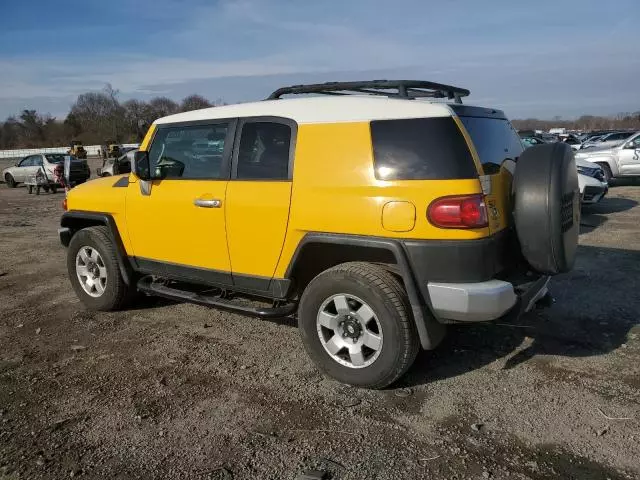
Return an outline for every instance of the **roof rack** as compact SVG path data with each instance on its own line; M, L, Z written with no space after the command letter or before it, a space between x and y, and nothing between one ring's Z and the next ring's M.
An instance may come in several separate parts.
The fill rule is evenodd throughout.
M278 89L269 95L268 100L279 99L284 95L297 94L314 94L335 95L366 94L408 99L423 98L445 98L452 99L457 103L462 103L461 97L470 95L470 91L459 87L427 81L409 80L374 80L370 81L336 82L329 82L317 84L295 85Z

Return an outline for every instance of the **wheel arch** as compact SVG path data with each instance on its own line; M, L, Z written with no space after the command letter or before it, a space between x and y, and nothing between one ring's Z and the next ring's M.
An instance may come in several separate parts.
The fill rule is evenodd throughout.
M115 221L111 215L106 213L79 211L70 211L63 214L60 223L61 227L69 229L70 234L66 236L63 244L66 248L74 234L83 229L95 226L106 226L116 248L116 256L123 279L126 285L130 285L133 280L133 270L127 259L127 255Z
M426 350L432 350L438 345L444 336L445 326L436 320L429 298L424 298L409 264L404 248L400 242L392 239L339 234L307 233L295 250L284 277L292 280L296 289L302 291L315 276L329 268L342 263L357 261L376 263L388 265L390 270L400 278L406 290L410 303L413 317L422 347Z
M608 165L613 176L614 177L618 176L619 172L618 165L614 158L610 156L595 156L586 160L592 163L601 164L606 164Z

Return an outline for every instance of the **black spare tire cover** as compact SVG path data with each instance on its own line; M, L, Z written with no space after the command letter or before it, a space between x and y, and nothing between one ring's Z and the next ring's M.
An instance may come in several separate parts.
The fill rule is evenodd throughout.
M580 204L577 172L574 158L571 148L562 142L531 147L525 150L517 161L514 182L514 212L516 229L523 255L532 268L538 272L549 275L553 275L569 271L573 266L577 249L580 218Z

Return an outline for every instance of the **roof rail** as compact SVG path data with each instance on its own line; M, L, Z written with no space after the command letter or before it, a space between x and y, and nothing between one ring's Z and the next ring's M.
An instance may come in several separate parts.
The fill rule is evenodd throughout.
M427 81L411 80L373 80L371 81L331 82L316 84L296 85L280 88L269 95L268 100L279 99L284 95L303 94L343 95L356 94L366 94L408 99L412 99L425 97L430 98L445 98L452 99L457 103L462 103L461 97L470 95L470 91L459 87Z

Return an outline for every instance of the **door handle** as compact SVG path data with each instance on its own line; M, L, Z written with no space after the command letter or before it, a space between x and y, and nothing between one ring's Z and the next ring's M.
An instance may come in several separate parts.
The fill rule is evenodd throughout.
M194 200L194 205L198 207L209 208L220 208L222 203L221 200L217 199L201 199L199 198Z

